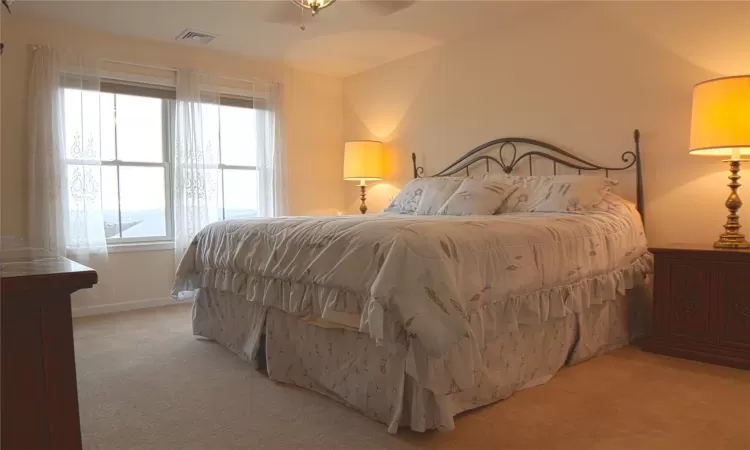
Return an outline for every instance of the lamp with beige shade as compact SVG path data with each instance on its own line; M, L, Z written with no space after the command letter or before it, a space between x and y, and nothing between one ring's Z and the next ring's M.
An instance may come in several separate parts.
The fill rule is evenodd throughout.
M361 205L359 209L362 214L366 214L367 208L365 203L366 197L366 181L382 180L383 172L383 146L381 142L375 141L351 141L345 143L344 168L344 180L360 180Z
M730 184L731 192L726 202L729 213L725 226L725 231L713 245L717 248L750 248L750 244L740 230L738 211L742 207L742 202L738 194L740 165L742 161L749 161L742 156L750 154L750 75L714 79L700 83L694 87L692 113L690 148L690 153L696 155L721 156L729 157L725 161L730 163Z

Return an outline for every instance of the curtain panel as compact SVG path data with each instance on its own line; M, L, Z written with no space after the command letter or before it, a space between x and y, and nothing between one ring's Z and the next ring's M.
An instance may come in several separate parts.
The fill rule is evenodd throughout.
M231 94L227 93L220 80L194 70L177 70L177 99L175 113L172 152L174 189L175 261L179 263L196 234L208 224L222 218L222 198L221 115L221 106L253 108L255 118L255 132L247 146L248 151L255 148L258 185L258 217L273 217L287 214L286 187L286 171L282 102L282 86L278 83L253 82L232 90Z
M219 159L219 136L220 124L219 112L220 94L218 85L207 76L193 70L179 70L177 74L176 104L174 116L174 129L172 146L174 227L175 241L175 259L178 264L194 237L203 227L221 218Z
M40 47L33 49L28 101L29 199L29 242L31 246L48 250L74 259L86 261L93 254L106 255L107 251L101 197L101 167L99 81L96 64L76 55L62 54L54 49Z

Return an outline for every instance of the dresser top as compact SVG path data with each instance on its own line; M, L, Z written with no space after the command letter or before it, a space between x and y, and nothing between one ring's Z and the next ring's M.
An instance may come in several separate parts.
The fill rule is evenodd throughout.
M18 248L0 251L0 277L2 281L2 291L37 290L49 287L53 287L72 291L93 286L97 281L98 277L96 271L83 265L45 250L32 248Z
M67 273L88 272L95 272L90 268L50 252L42 249L26 248L5 250L0 251L0 274L1 278L38 275L47 275Z

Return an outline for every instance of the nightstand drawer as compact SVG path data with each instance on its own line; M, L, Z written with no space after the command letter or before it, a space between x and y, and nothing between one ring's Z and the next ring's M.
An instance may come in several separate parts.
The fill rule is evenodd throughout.
M676 259L670 258L663 261L668 273L667 279L669 284L661 301L665 302L667 307L663 320L668 322L668 335L683 337L689 339L709 341L715 341L714 334L711 325L710 272L710 267L703 262L689 259Z
M672 247L651 249L655 257L654 304L653 336L644 342L644 348L653 352L745 368L750 368L750 251L736 250L722 250L710 248Z
M724 299L718 303L718 312L721 326L718 331L719 344L730 345L750 349L750 263L719 263L717 267L717 276L718 298Z

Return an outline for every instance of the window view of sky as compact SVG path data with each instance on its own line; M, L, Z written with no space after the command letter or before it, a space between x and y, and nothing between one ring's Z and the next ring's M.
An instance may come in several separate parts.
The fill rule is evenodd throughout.
M69 167L69 182L73 183L74 169L73 160L97 160L101 154L102 166L86 172L101 189L105 232L107 238L146 238L167 236L169 218L168 201L168 166L107 165L106 161L118 160L130 163L164 163L165 126L163 108L168 108L168 101L155 98L65 89L64 93L65 115L65 138ZM222 164L234 166L252 166L256 165L256 110L230 106L204 105L203 113L206 118L203 129L204 147L210 140L214 158L221 159ZM218 170L214 173L217 193L226 219L250 218L258 214L258 179L256 170L233 168ZM74 200L71 192L70 201Z

